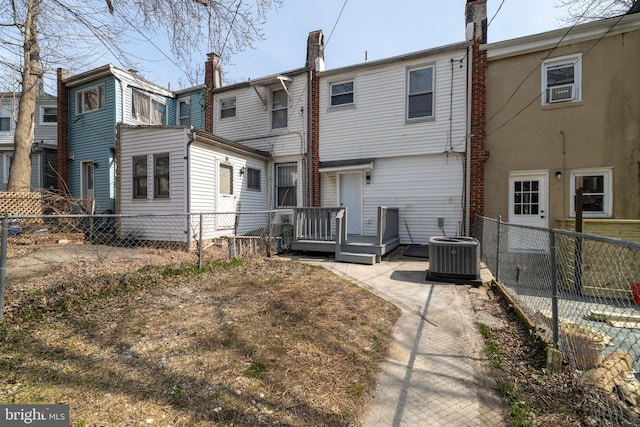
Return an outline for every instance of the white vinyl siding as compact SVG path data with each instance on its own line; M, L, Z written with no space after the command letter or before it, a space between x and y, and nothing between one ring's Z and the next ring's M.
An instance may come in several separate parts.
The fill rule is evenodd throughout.
M426 59L434 68L434 113L435 119L406 123L406 101L407 97L406 82L407 70L422 66L426 60L401 61L376 67L365 68L357 73L357 108L330 110L327 97L320 97L320 133L322 140L319 148L321 161L397 156L398 152L408 156L451 151L465 151L466 107L466 61L459 62L465 55L464 50ZM337 75L321 76L320 93L329 93L329 81L339 81L341 76ZM353 77L353 69L343 77ZM456 63L452 70L451 59ZM384 81L384 90L380 89Z
M306 151L306 143L302 142L301 135L307 132L304 123L307 114L299 114L300 108L306 107L306 74L302 73L292 77L293 81L287 83L290 95L287 122L287 132L275 132L270 135L271 123L271 90L278 87L251 86L244 86L227 90L216 94L214 105L216 109L214 117L220 118L221 99L236 98L235 120L217 120L214 126L215 132L218 136L239 142L248 147L271 153L274 157L289 156L300 156L301 147ZM256 90L267 103L266 108Z

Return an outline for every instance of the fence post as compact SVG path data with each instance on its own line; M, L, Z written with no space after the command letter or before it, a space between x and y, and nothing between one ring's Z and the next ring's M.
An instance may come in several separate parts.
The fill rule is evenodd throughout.
M496 272L495 276L496 282L499 282L500 272L500 256L501 226L501 216L498 216L497 223L497 234L496 255Z
M552 326L553 340L556 345L558 344L559 334L559 323L558 300L558 284L556 246L556 237L554 232L550 229L550 253L552 289L551 304L552 302Z
M198 270L202 269L203 261L203 246L204 248L203 239L203 213L199 213L199 228L198 249Z
M2 318L4 313L4 294L6 278L6 261L7 255L8 233L8 219L6 216L2 218L1 228L0 255L0 318Z

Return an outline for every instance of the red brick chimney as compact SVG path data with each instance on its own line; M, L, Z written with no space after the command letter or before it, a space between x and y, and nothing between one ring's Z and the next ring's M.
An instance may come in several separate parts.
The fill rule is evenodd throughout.
M320 98L318 72L324 71L324 38L321 30L317 30L309 33L307 44L307 53L306 68L308 69L310 84L308 85L307 104L307 113L308 133L307 137L308 148L307 153L309 165L308 163L307 195L306 206L320 206L321 201L320 194L319 151L319 96Z
M470 158L468 164L470 168L465 172L470 175L470 184L467 190L470 218L469 234L474 235L475 215L484 215L484 177L485 163L488 157L485 148L486 126L486 92L487 70L487 54L485 50L481 50L480 45L487 43L487 17L486 0L467 0L465 14L467 39L471 44L471 50L467 60L471 68L470 94L471 98L470 107L470 137L469 150L467 154Z
M215 53L210 53L207 55L208 59L205 64L205 84L206 88L205 92L205 131L213 133L214 129L214 110L213 106L214 98L212 90L222 86L221 77L220 56Z
M57 188L63 194L68 194L69 170L69 142L68 138L69 128L69 107L68 90L63 80L66 72L61 68L57 68L57 154L58 158L57 161L58 177Z

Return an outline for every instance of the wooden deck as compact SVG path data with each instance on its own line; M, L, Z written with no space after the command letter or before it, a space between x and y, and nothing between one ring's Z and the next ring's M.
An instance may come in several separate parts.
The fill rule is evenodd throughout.
M401 243L398 234L398 209L379 207L378 212L378 220L377 235L373 236L347 235L343 232L346 221L346 208L300 208L296 209L294 225L296 232L290 247L292 251L299 251L333 253L337 261L372 265L381 261L382 256L394 249Z

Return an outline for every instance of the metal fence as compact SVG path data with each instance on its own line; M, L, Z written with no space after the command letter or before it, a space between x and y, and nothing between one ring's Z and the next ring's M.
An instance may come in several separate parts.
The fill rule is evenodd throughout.
M603 420L603 425L640 425L640 375L640 243L620 240L562 230L529 227L505 223L500 220L476 217L476 235L481 242L482 257L494 276L528 318L557 345L579 377L589 395L594 395L593 407L594 415Z
M0 247L0 317L5 306L5 292L19 292L38 287L37 280L53 283L100 274L121 274L150 265L192 262L202 266L203 261L214 261L255 256L270 256L288 248L293 235L293 210L218 213L143 215L73 215L11 216L3 217Z

